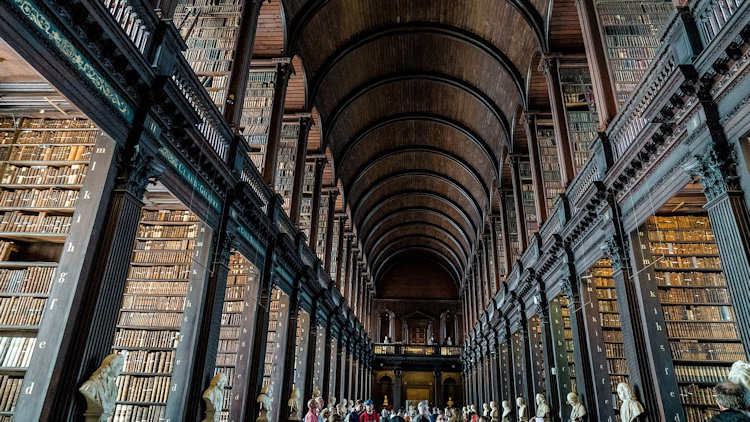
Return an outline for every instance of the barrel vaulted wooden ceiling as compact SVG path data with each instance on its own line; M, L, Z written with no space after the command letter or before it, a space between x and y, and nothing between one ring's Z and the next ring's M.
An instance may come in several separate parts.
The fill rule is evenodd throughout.
M553 8L550 0L280 0L286 29L287 54L301 57L306 83L306 103L315 105L320 117L321 148L330 149L335 173L370 270L376 282L392 264L414 257L428 258L449 271L458 284L464 277L498 188L509 183L502 179L504 154L525 149L525 140L514 139L518 111L529 104L529 92L540 91L537 80L532 88L529 75L537 70L539 53L583 49L573 0L556 1ZM536 104L544 102L544 80L541 76L541 99L533 99Z

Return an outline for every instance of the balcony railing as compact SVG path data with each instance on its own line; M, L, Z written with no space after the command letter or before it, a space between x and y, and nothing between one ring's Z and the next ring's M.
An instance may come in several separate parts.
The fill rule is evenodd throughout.
M380 343L374 345L374 353L377 355L391 355L414 356L459 356L461 352L461 348L457 346L425 345L393 344Z

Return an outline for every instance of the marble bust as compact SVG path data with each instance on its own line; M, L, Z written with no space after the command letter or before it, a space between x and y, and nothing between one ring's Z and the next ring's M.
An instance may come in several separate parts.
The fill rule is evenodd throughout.
M635 394L627 383L619 383L617 386L617 394L622 403L620 407L620 418L622 422L631 422L644 412L644 408L637 400Z
M546 401L546 397L541 393L537 393L535 397L536 409L536 417L545 420L548 418L550 410L549 406Z
M117 398L118 389L115 381L122 371L125 363L125 356L119 353L112 353L104 359L99 367L83 385L78 389L85 398L87 403L87 408L84 415L86 422L106 422L113 412Z
M490 418L492 422L499 422L499 412L496 404L493 400L490 403Z
M224 389L227 383L227 378L225 373L218 373L211 379L209 386L205 391L202 396L206 406L206 418L201 422L219 422L220 413L223 407L224 393Z
M502 413L502 421L500 422L511 422L512 409L510 404L509 401L505 400L502 403L503 412Z
M570 422L582 422L587 413L585 408L578 398L577 394L570 392L567 397L567 401L572 407L570 418Z
M526 422L526 421L528 417L527 410L527 406L523 397L518 397L516 401L517 406L518 410L517 419L520 422Z

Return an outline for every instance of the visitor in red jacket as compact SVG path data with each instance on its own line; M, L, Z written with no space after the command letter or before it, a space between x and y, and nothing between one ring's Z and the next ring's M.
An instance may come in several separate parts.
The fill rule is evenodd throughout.
M365 411L360 415L359 422L379 422L379 416L374 410L374 406L373 401L369 399L365 401Z

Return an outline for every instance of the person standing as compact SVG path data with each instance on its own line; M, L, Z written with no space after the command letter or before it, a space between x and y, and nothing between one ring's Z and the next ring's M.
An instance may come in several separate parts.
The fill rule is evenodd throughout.
M365 409L359 417L359 422L379 422L379 416L374 410L374 405L373 401L368 399L364 403Z
M315 398L309 400L307 404L309 409L305 417L305 422L319 422L317 411L317 402Z

